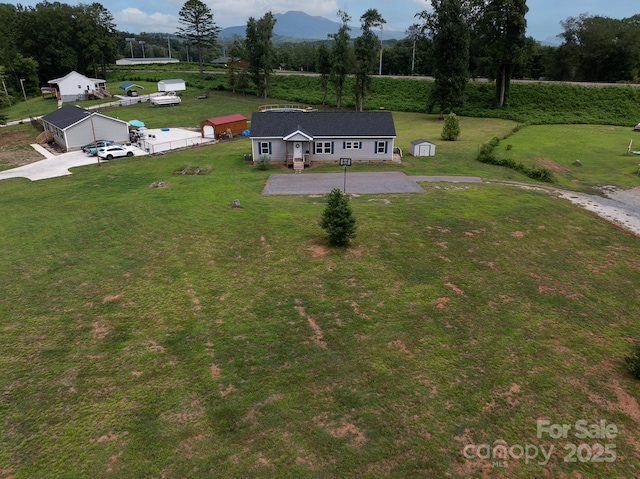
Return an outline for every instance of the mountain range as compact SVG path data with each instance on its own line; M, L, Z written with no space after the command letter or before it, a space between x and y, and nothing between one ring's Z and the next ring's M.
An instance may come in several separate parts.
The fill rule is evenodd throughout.
M336 33L342 25L338 22L335 22L320 16L312 16L300 11L290 11L283 14L273 14L276 21L273 31L274 36L310 40L326 40L328 35ZM246 25L229 27L222 29L220 33L220 38L230 38L236 35L244 38L246 30ZM403 32L393 31L385 31L383 27L382 36L383 40L396 39L402 39L407 35ZM356 37L360 35L360 29L352 27L350 33L352 37Z

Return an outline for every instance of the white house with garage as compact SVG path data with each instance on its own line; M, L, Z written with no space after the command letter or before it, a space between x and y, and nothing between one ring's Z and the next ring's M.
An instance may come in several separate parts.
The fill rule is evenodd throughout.
M98 113L89 111L74 105L66 105L59 109L42 117L41 120L45 131L50 131L55 142L63 149L67 151L77 149L96 140L109 140L119 143L129 141L129 126L127 122Z
M314 162L337 162L342 158L351 158L353 162L364 161L394 161L394 144L396 133L392 112L270 112L253 112L250 129L253 162L257 162L261 156L267 156L272 162L283 162L295 169L302 169Z
M52 88L55 88L57 97L60 101L65 102L85 100L92 94L98 97L102 97L106 91L106 80L87 77L75 71L73 71L62 77L47 81Z

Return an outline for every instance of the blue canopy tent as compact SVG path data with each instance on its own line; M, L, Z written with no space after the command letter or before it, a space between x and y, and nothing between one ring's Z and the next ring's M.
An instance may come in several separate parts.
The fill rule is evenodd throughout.
M145 125L142 121L135 119L133 120L131 120L128 122L130 126L141 128L139 127L144 127Z

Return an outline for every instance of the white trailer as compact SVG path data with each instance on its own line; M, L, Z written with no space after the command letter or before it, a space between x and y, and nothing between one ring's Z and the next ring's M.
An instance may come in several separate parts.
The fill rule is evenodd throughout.
M168 79L159 81L157 85L158 87L158 91L164 92L177 91L182 91L186 90L186 82L182 79Z

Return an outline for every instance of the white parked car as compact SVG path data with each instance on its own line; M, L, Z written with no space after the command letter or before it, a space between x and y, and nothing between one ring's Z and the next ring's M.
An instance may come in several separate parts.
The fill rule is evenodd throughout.
M129 157L134 156L134 148L130 146L112 145L99 149L98 156L102 159L110 160L114 158L121 157Z

